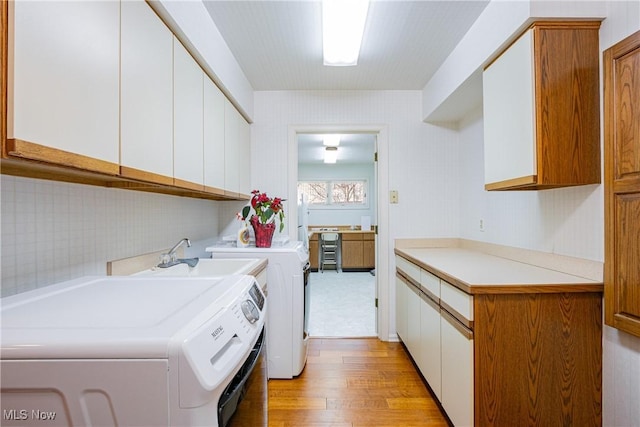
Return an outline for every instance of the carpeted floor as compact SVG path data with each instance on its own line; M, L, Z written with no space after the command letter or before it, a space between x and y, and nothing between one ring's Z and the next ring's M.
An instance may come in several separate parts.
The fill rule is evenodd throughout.
M337 272L328 270L323 273L311 273L309 284L310 288L310 305L309 332L311 337L369 337L376 336L375 281L375 277L367 272Z

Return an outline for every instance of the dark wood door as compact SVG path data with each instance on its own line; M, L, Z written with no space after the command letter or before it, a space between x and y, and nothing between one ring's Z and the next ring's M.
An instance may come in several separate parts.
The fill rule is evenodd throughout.
M607 324L640 337L640 30L606 50L604 55L605 127L605 320Z

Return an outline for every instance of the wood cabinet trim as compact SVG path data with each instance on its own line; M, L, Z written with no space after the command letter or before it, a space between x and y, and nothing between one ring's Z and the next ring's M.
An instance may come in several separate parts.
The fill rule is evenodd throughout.
M440 305L444 312L446 311L449 316L450 316L463 326L469 330L473 330L474 321L468 319L445 302L440 298Z
M174 178L162 175L125 166L120 166L120 175L125 177L156 184L173 186L174 182Z
M489 183L485 184L485 190L489 191L493 190L516 189L521 189L524 187L528 187L537 184L537 175L532 175L503 181Z
M175 178L174 177L174 181L173 185L177 187L196 191L204 191L205 189L204 185L195 183L188 181Z
M2 157L6 157L7 128L8 88L8 16L8 1L2 1L0 5L0 62L0 96L1 100L0 105L0 135L2 147Z
M468 328L463 324L454 316L450 313L444 307L440 311L441 317L445 320L458 331L468 340L474 340L474 335L473 331Z
M428 298L436 304L440 306L441 299L436 295L428 289L427 289L420 283L416 281L412 278L407 273L403 271L399 268L396 268L396 276L401 280L409 285L413 286L417 288Z
M53 164L66 167L102 173L110 175L118 175L120 167L116 164L82 155L68 152L58 149L18 139L7 139L5 144L6 158L18 158Z

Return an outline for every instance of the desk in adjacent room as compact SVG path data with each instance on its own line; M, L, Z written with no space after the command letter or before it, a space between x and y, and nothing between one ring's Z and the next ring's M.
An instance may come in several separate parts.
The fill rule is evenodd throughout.
M314 227L309 230L309 241L310 263L312 271L318 271L320 250L319 237L323 232L331 232L338 233L339 240L338 268L344 271L368 271L375 268L375 236L374 231L367 231L344 229L337 227L324 227L320 228Z

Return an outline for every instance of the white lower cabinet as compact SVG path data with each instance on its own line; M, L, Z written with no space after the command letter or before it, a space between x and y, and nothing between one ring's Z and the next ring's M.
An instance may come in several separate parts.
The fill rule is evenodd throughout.
M456 324L456 320L444 312L441 317L441 357L442 391L441 402L444 409L455 426L473 426L474 422L473 409L474 404L473 397L474 384L473 357L473 340L463 325Z
M469 321L473 321L473 297L402 258L397 258L396 299L396 311L397 331L419 369L454 425L459 427L474 426L474 351L473 332L447 311L445 307L455 311ZM420 285L411 283L417 277L421 277Z
M420 352L421 348L420 344L421 336L421 307L420 291L414 285L408 285L407 294L407 337L405 343L413 357L416 361L420 359Z
M441 318L440 309L437 303L422 293L420 307L420 351L418 359L416 361L420 370L438 399L442 400L441 351Z
M397 276L396 277L396 331L401 340L406 341L408 337L407 332L407 302L408 284L404 280Z

